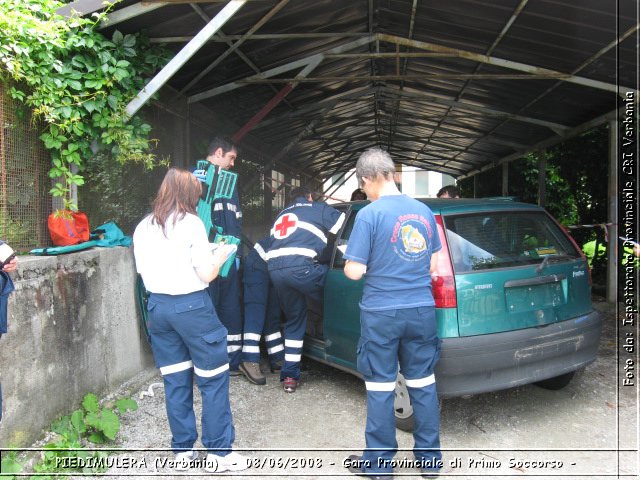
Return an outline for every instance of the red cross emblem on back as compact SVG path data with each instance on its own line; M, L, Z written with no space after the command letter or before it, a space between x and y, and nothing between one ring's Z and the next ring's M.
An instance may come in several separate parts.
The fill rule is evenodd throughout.
M280 239L285 238L292 234L297 228L298 217L294 214L290 213L282 216L278 219L274 225L273 230L273 234L276 239Z

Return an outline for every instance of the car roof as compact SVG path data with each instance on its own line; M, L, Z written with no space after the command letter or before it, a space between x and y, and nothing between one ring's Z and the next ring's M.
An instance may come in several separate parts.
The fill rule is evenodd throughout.
M434 214L457 214L501 210L533 210L544 211L542 207L532 204L515 201L513 197L492 197L490 198L460 198L456 199L444 198L418 198L416 199L426 204L432 210ZM334 207L339 206L351 206L355 211L359 210L370 203L369 201L355 201L351 202L345 202L333 205Z

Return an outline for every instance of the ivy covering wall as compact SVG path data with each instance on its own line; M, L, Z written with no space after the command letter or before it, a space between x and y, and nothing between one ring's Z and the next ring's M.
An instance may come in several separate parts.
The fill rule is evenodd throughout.
M84 185L83 170L89 160L99 155L122 164L133 162L148 168L159 163L151 148L153 141L150 126L139 115L129 119L125 111L126 106L142 88L147 80L168 61L170 55L167 50L153 45L141 34L124 35L117 30L110 39L103 36L97 29L107 11L84 18L63 18L54 12L64 4L56 0L22 0L18 2L0 2L0 81L8 86L9 95L31 109L36 118L42 119L44 127L40 137L51 156L52 165L48 175L55 180L50 194L62 198L64 209L77 209L71 195L72 187Z

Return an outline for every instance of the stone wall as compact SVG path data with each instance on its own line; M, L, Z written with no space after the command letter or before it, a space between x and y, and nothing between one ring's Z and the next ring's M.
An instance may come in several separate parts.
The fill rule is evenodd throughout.
M93 392L99 396L153 365L151 351L140 325L135 292L136 275L133 260L132 249L123 247L96 248L64 255L47 257L21 256L18 271L11 275L17 288L9 300L9 331L0 340L0 380L3 392L3 419L0 425L0 447L30 445L57 417L76 409L86 393Z

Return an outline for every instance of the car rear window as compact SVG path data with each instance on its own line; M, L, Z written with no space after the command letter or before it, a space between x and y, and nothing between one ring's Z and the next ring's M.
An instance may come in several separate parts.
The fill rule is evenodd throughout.
M528 212L484 212L444 217L446 233L455 273L462 273L499 268L519 266L542 262L546 257L558 259L570 259L579 258L580 254L562 229L544 212L534 211Z

